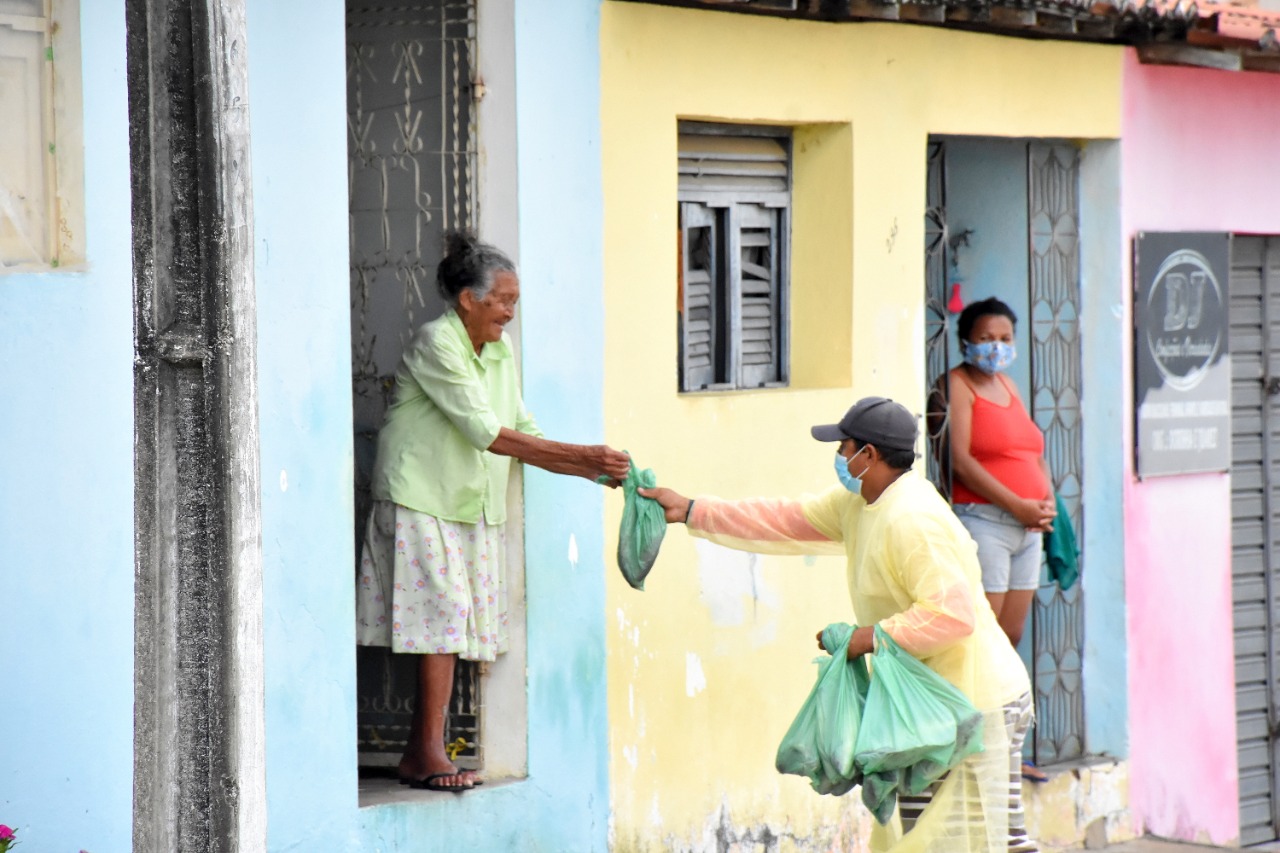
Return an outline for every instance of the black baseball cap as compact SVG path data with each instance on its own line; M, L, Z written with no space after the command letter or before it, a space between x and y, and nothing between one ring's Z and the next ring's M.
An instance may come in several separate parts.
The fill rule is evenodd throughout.
M837 424L819 425L811 427L811 435L819 441L830 442L852 439L884 449L913 451L918 433L917 420L906 408L890 399L877 396L869 396L857 401Z

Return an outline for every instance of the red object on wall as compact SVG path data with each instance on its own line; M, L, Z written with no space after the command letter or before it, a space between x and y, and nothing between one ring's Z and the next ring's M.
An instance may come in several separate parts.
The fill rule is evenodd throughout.
M961 312L964 308L964 303L960 294L961 285L958 281L952 284L952 290L950 298L947 305L947 310L951 313L956 314Z

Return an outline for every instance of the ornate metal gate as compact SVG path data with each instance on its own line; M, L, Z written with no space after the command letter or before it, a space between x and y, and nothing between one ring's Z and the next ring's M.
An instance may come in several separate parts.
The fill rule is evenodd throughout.
M473 228L476 220L476 131L472 81L475 58L475 0L399 0L393 3L346 0L347 46L352 374L356 464L356 542L359 549L370 504L369 489L376 433L384 414L401 352L417 326L444 310L434 286L443 233L454 227ZM358 745L362 766L394 766L404 746L411 716L418 661L415 655L393 655L381 648L359 648L357 661ZM480 680L475 665L459 661L447 738L468 743L457 763L474 767L480 756Z
M930 141L928 145L925 227L925 338L928 387L926 424L929 441L927 467L928 478L949 498L951 478L947 440L948 405L946 376L950 368L949 334L951 330L947 290L948 236L946 218L946 144L942 141Z
M1029 246L1028 279L1031 329L1032 415L1045 434L1047 455L1056 489L1066 504L1079 540L1083 541L1081 509L1082 429L1080 414L1081 358L1079 334L1078 150L1070 145L1033 142L1027 143ZM1040 586L1032 610L1032 677L1037 713L1034 753L1037 762L1052 763L1083 754L1083 698L1081 684L1081 652L1083 645L1083 610L1079 583L1065 594L1054 582ZM947 221L946 140L934 139L928 144L925 228L925 335L928 400L929 477L944 495L950 495L951 473L947 448L947 406L945 377L950 367L952 321L948 308L950 285L947 274L952 247Z
M1031 324L1032 416L1045 435L1046 456L1056 489L1067 507L1079 542L1083 542L1081 504L1082 488L1081 360L1079 318L1080 284L1078 228L1079 149L1067 144L1028 143L1029 283ZM1035 738L1035 759L1044 764L1076 757L1083 754L1083 699L1081 677L1081 653L1083 646L1083 615L1080 583L1064 592L1052 581L1038 588L1032 613L1033 643L1033 680L1037 718Z

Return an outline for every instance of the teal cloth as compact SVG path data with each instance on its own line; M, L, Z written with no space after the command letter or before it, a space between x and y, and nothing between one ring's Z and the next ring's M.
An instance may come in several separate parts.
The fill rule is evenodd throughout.
M1044 534L1044 547L1050 578L1058 583L1061 589L1065 591L1071 588L1079 577L1079 550L1067 507L1060 495L1055 495L1057 513L1053 525L1053 530Z

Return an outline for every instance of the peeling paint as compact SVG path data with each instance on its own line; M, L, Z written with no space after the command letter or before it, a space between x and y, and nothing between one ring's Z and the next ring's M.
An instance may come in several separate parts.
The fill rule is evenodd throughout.
M576 570L579 560L579 551L575 535L571 533L569 537L568 546L568 560L572 567Z
M701 664L700 658L694 652L686 653L686 692L689 697L693 697L707 688L707 682Z
M703 540L695 540L693 544L697 552L701 600L708 609L712 622L721 627L740 626L747 622L747 601L751 604L751 622L756 623L768 613L762 614L760 604L767 611L776 611L780 603L778 596L765 582L759 569L759 555L735 551Z
M279 480L281 492L287 492L288 488L288 477L287 470L283 469L280 472Z
M803 851L867 851L870 832L870 816L864 811L853 807L841 815L836 822L818 827L800 823L766 821L747 824L735 822L727 803L722 803L693 836L681 837L674 833L667 833L659 843L656 839L620 838L614 833L611 849L618 853L632 853L659 849L676 853L796 853ZM649 815L649 821L661 820L656 797Z

